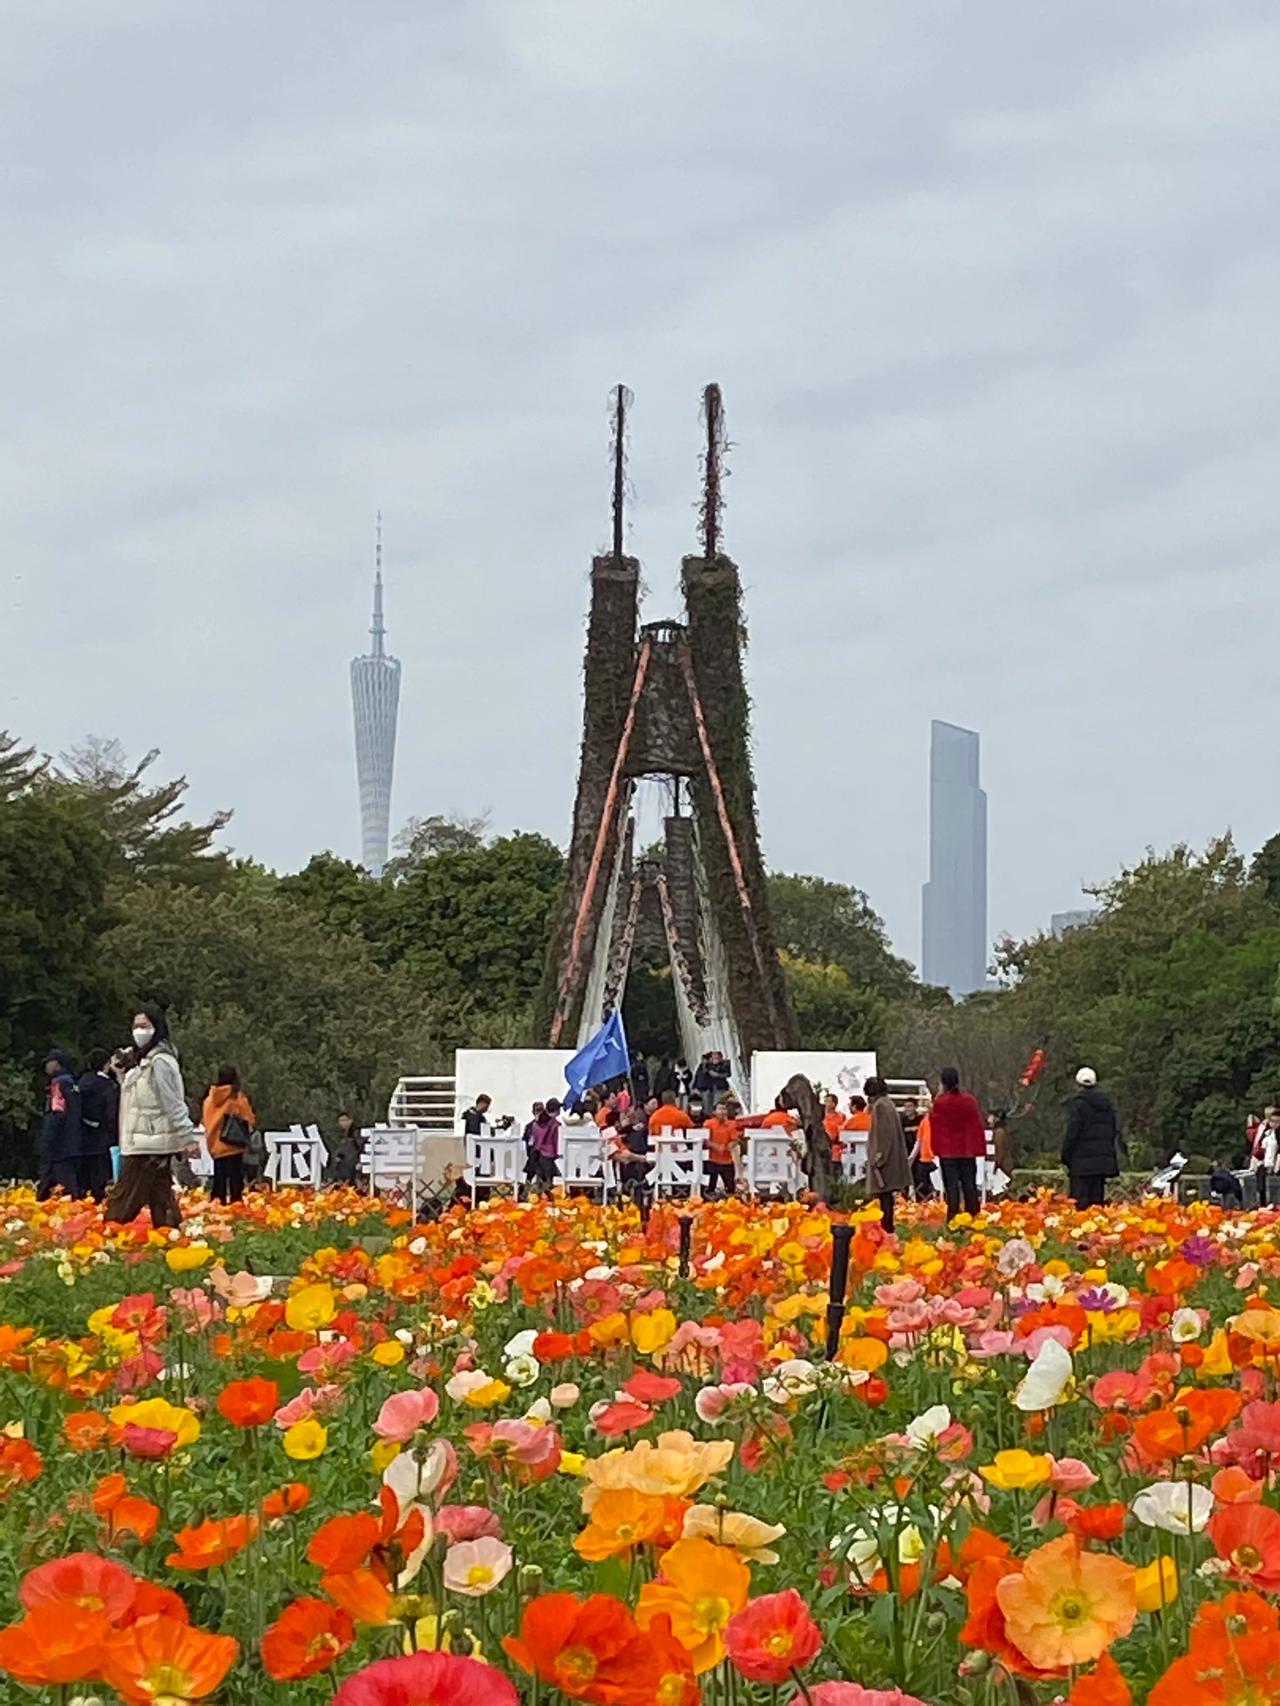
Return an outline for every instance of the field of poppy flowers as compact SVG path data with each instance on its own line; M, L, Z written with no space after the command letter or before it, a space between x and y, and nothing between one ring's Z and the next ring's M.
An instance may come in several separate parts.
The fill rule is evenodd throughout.
M104 1226L95 1209L0 1195L0 1701L499 1706L519 1700L625 1706L812 1701L818 1706L993 1706L1069 1700L1075 1706L1257 1706L1280 1699L1280 1308L1280 1216L1154 1203L1081 1213L1048 1196L944 1227L934 1207L906 1211L896 1238L854 1215L845 1314L828 1318L833 1220L804 1204L663 1207L650 1218L569 1200L490 1204L425 1225L347 1192L259 1197L232 1211L191 1201L182 1233Z

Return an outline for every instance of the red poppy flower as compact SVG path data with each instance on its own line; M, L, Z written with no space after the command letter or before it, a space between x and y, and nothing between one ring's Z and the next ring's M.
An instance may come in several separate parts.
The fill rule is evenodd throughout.
M55 1604L103 1613L112 1625L121 1622L134 1603L138 1583L136 1577L122 1565L89 1552L76 1552L37 1567L25 1576L18 1591L21 1603L29 1612L41 1606Z
M331 1706L519 1706L515 1688L499 1671L474 1659L438 1652L422 1652L410 1656L380 1660L349 1677L336 1692Z
M1220 1507L1209 1520L1207 1532L1220 1557L1229 1562L1231 1576L1264 1592L1280 1590L1280 1511L1257 1503L1239 1503Z
M644 1426L654 1418L654 1411L646 1405L628 1400L615 1400L593 1420L596 1431L605 1437L615 1437Z
M174 1621L186 1623L190 1621L190 1615L184 1602L174 1590L160 1586L145 1579L138 1579L133 1603L130 1610L121 1621L121 1626L126 1627L145 1618L162 1616Z
M148 1427L133 1423L127 1423L121 1432L121 1444L129 1454L144 1460L162 1460L171 1456L178 1443L178 1434L168 1429Z
M261 1658L267 1674L277 1681L293 1681L314 1675L330 1667L353 1643L355 1632L351 1617L343 1610L317 1598L299 1598L290 1603L265 1633L261 1645Z
M639 1404L652 1405L661 1403L679 1394L683 1386L678 1379L659 1375L647 1369L640 1369L623 1383L622 1391Z
M822 1644L822 1635L801 1595L792 1588L751 1600L727 1622L724 1634L725 1651L737 1671L749 1681L779 1685L812 1660Z
M1109 1503L1075 1507L1065 1518L1065 1524L1068 1530L1082 1540L1109 1541L1118 1538L1124 1529L1127 1516L1127 1507L1118 1501Z
M247 1429L264 1425L272 1420L279 1405L279 1389L276 1382L257 1377L228 1384L218 1396L217 1405L220 1414L235 1427Z

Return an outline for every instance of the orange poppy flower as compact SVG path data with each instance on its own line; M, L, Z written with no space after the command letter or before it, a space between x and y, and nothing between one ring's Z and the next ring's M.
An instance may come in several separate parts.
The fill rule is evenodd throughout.
M1225 1505L1214 1512L1207 1525L1207 1532L1220 1557L1229 1563L1231 1577L1264 1592L1280 1590L1280 1512L1269 1506L1251 1502Z
M967 1619L958 1636L961 1645L988 1653L1014 1674L1033 1679L1064 1674L1062 1668L1042 1669L1031 1663L1025 1654L1011 1641L997 1591L1004 1582L1021 1574L1023 1562L1010 1556L988 1555L979 1557L969 1566L965 1585L968 1610Z
M1135 1567L1112 1557L1083 1550L1075 1536L1068 1535L1037 1548L1025 1561L1020 1575L1004 1578L996 1587L996 1596L1004 1616L1007 1636L1032 1664L1042 1669L1076 1666L1093 1662L1119 1637L1128 1633L1137 1617Z
M355 1632L353 1621L346 1611L315 1598L297 1598L265 1632L261 1645L262 1662L267 1674L275 1681L299 1680L327 1669L353 1644Z
M589 1526L574 1539L574 1548L582 1557L595 1562L614 1556L629 1556L636 1546L650 1543L658 1539L667 1527L667 1501L662 1496L638 1492L631 1489L613 1489L601 1492L592 1507Z
M1240 1392L1223 1388L1178 1393L1172 1402L1137 1419L1132 1434L1140 1448L1152 1459L1171 1458L1196 1452L1212 1437L1222 1432L1239 1413L1243 1404Z
M648 1643L640 1634L628 1608L610 1595L593 1595L584 1602L565 1592L539 1595L525 1606L519 1636L505 1637L501 1643L508 1656L527 1673L555 1686L570 1699L615 1699L644 1667Z
M40 1453L23 1438L12 1439L7 1437L0 1440L0 1499L4 1498L19 1484L30 1483L39 1478L43 1468L43 1460Z
M86 1611L81 1606L39 1605L19 1622L0 1630L0 1669L32 1688L43 1688L65 1682L84 1682L101 1674L105 1644L111 1635L111 1625L101 1611Z
M381 1524L369 1511L353 1514L341 1514L327 1520L313 1535L307 1547L307 1557L310 1562L325 1571L344 1573L364 1565L381 1536Z
M240 1649L234 1637L211 1634L163 1615L141 1621L112 1635L106 1643L103 1676L129 1702L142 1703L174 1700L193 1701L215 1692L236 1660Z
M383 1626L393 1621L393 1598L389 1587L373 1570L363 1565L344 1572L329 1572L322 1576L320 1586L355 1623L372 1626Z
M71 1449L79 1453L85 1453L99 1448L107 1442L111 1432L110 1420L99 1411L74 1411L65 1417L62 1424L64 1437Z
M165 1561L173 1568L190 1571L201 1571L223 1564L240 1553L256 1535L258 1526L257 1517L236 1516L207 1521L178 1531L174 1538L178 1550L168 1555Z
M680 1541L660 1558L660 1579L643 1584L635 1613L640 1627L645 1629L658 1615L669 1617L673 1635L689 1652L697 1675L716 1666L724 1656L723 1632L731 1617L745 1605L750 1591L750 1573L735 1551L699 1537Z
M1211 1490L1219 1504L1254 1503L1261 1502L1265 1488L1263 1482L1252 1478L1240 1467L1233 1465L1216 1472L1210 1484Z
M262 1515L270 1521L301 1512L309 1503L311 1495L309 1487L302 1482L290 1482L263 1498Z
M279 1405L279 1389L276 1382L258 1377L230 1383L218 1396L217 1407L221 1415L234 1426L247 1429L264 1425L272 1420Z
M19 1599L28 1612L44 1605L60 1605L104 1614L111 1624L119 1623L134 1603L137 1580L124 1566L92 1553L76 1552L31 1569L19 1587Z
M1092 1672L1076 1681L1068 1697L1067 1706L1132 1706L1132 1693L1121 1672L1109 1653L1104 1653Z
M1174 1662L1155 1685L1148 1698L1148 1706L1247 1706L1280 1699L1280 1631L1277 1610L1253 1593L1235 1593L1201 1607L1193 1623L1188 1654Z

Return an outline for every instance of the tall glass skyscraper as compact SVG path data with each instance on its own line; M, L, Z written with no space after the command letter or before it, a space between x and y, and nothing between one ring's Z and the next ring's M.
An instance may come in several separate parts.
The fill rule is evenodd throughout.
M386 654L383 597L381 519L378 515L371 652L351 661L351 679L362 834L362 864L372 874L380 877L388 857L390 805L396 739L401 666L397 659Z
M979 784L979 734L935 719L931 725L930 780L929 879L923 887L922 974L926 982L948 988L957 997L986 987L988 959L987 920L987 798Z

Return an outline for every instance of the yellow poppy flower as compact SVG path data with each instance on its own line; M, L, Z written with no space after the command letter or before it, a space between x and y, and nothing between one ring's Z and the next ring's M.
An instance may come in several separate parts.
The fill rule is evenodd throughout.
M993 1462L980 1467L979 1473L990 1485L1005 1491L1026 1489L1041 1485L1049 1479L1053 1471L1052 1458L1046 1455L1034 1455L1020 1448L998 1452Z
M284 1434L282 1443L286 1454L292 1459L299 1461L311 1461L322 1455L327 1445L327 1428L313 1419L305 1419L291 1425Z
M1178 1586L1178 1574L1176 1564L1172 1558L1161 1556L1149 1565L1138 1569L1135 1578L1135 1585L1138 1609L1142 1612L1157 1612L1176 1601Z
M286 1323L292 1330L314 1332L328 1326L337 1312L336 1301L332 1287L325 1282L305 1286L289 1298L286 1304Z
M676 1317L670 1309L660 1308L635 1317L631 1321L631 1339L636 1349L645 1355L651 1355L663 1349L675 1335L678 1325Z
M176 1273L192 1272L203 1266L213 1258L214 1252L208 1245L200 1243L174 1246L166 1251L166 1264L170 1270Z
M405 1359L405 1347L397 1339L389 1339L376 1345L370 1353L372 1360L381 1367L389 1368L397 1366Z
M122 1429L131 1424L143 1428L166 1431L175 1435L177 1448L189 1446L199 1439L201 1430L199 1421L193 1412L186 1408L173 1405L163 1398L153 1398L118 1405L111 1411L111 1420L115 1426Z

